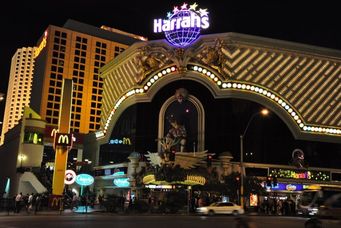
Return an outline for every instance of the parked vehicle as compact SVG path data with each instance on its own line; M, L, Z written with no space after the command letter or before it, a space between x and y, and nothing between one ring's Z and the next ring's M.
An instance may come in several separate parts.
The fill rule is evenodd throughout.
M197 213L202 214L214 215L215 214L231 214L235 215L244 214L244 209L240 206L231 202L218 202L214 203L210 204L212 205L202 207L198 207L196 210Z

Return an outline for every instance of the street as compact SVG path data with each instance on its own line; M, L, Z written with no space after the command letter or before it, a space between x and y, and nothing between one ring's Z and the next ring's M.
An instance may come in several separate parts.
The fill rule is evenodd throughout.
M0 228L4 227L9 228L32 227L36 228L73 227L80 227L84 228L89 227L113 227L113 226L122 228L129 227L147 228L154 227L163 228L170 227L174 228L189 227L197 227L195 228L208 227L217 228L236 227L236 217L230 216L215 216L211 217L205 216L169 215L136 215L96 214L70 214L61 215L55 214L27 215L14 215L12 214L8 216L4 215L0 215ZM248 219L259 228L285 228L302 228L307 218L293 217L259 216L249 216ZM332 220L322 220L323 227L333 228L340 227L341 225L340 221Z

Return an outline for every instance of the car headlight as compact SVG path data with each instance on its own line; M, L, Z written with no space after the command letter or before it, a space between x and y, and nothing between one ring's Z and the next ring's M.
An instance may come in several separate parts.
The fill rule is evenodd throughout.
M201 208L197 208L197 212L206 212L209 210L205 207L199 207Z

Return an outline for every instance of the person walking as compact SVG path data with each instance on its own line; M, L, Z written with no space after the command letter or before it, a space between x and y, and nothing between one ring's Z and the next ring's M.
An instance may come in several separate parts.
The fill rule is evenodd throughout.
M21 208L22 204L23 196L22 197L22 192L20 192L15 198L15 213L20 213Z
M33 203L33 193L32 193L28 196L27 207L27 212L30 213L31 209L32 211Z
M41 206L41 201L42 199L40 194L37 194L35 198L35 204L34 207L35 205L34 211L36 215L37 211L39 211Z

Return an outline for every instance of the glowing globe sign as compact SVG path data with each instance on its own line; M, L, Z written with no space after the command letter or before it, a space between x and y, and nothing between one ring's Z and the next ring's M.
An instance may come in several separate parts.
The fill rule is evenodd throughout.
M195 10L199 6L195 3L187 7L189 5L185 3L179 9L176 5L173 10L173 13L169 12L167 14L167 19L154 19L154 33L164 32L168 42L177 47L183 48L189 45L199 38L201 29L207 29L209 26L209 21L207 9L203 9Z

